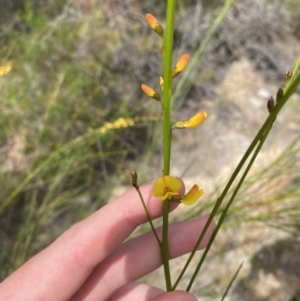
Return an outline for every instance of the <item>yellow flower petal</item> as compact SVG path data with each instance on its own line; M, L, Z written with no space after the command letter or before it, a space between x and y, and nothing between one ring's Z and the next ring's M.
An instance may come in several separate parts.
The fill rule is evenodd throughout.
M172 176L164 176L163 178L166 186L168 190L168 191L173 192L178 192L181 187L181 182L176 178Z
M174 124L172 128L178 129L193 128L198 126L206 119L207 115L205 112L200 112L198 113L188 120L186 121L179 121Z
M164 195L165 193L165 183L162 177L161 177L157 179L153 187L152 192L153 196L159 198L159 197Z
M199 126L202 122L206 119L207 115L205 112L199 112L199 113L195 115L187 121L186 127L191 128Z
M167 199L172 199L173 196L176 196L180 194L177 192L173 192L167 191L163 196L157 197L163 201Z
M200 187L199 186L195 184L185 196L183 196L181 202L186 205L189 206L193 205L203 194L203 190L198 188Z
M171 199L172 197L180 194L178 192L181 187L181 182L177 179L171 176L165 176L157 179L153 187L152 192L153 196L162 200L163 201L167 199Z

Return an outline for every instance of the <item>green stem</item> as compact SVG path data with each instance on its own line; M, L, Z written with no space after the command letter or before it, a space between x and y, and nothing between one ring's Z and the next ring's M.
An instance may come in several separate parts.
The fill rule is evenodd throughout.
M230 179L219 199L220 202L222 202L229 189L232 184L246 161L252 152L258 142L260 142L258 146L238 184L225 208L222 213L219 221L205 250L195 271L186 290L189 291L195 279L218 232L234 199L240 188L244 180L254 161L265 141L272 127L274 120L279 112L293 93L294 93L297 87L300 83L300 74L291 80L285 90L285 93L276 105L274 109L265 122L259 131L240 162ZM300 63L300 57L294 69L298 70Z
M149 213L145 203L142 195L140 191L139 186L136 186L135 188L138 193L144 209L149 223L156 239L159 245L160 246L161 246L161 242L158 236L153 224Z
M186 291L190 291L192 285L194 281L197 276L200 269L206 257L215 238L220 228L233 201L239 190L249 171L256 158L262 147L271 129L272 125L270 125L268 129L263 134L260 140L260 142L255 151L252 157L241 178L238 183L238 184L233 193L225 208L222 212L221 216L213 233L197 266L191 278L188 286L187 287Z
M164 146L164 154L163 175L169 175L170 169L171 143L170 109L171 107L171 94L172 80L171 76L172 60L173 38L174 10L175 12L175 0L167 0L166 24L166 28L164 44L163 67L164 88L163 99L163 128L164 140L163 138ZM161 248L166 284L166 288L168 292L172 290L169 262L168 230L168 225L169 205L166 200L163 204L163 225L162 248Z
M170 272L169 259L169 255L168 236L168 203L166 200L163 204L163 229L162 238L161 251L163 264L165 277L166 285L166 290L168 291L172 291L171 277Z
M185 264L181 272L173 286L173 290L175 290L180 281L189 265L193 258L197 250L203 239L203 238L207 231L209 226L211 223L219 208L221 204L220 199L218 199L214 206L212 211L201 233L193 249L193 250Z
M174 290L183 276L195 253L202 240L205 235L212 220L231 186L237 176L241 170L244 164L256 146L259 140L261 145L258 149L262 146L262 140L265 140L272 126L274 120L277 115L289 98L294 92L300 83L300 75L295 76L300 67L300 56L294 68L293 74L294 76L289 83L285 89L285 92L279 103L278 103L273 111L269 116L259 131L238 165L227 184L223 191L221 195L218 199L211 213L199 238L191 254L178 278L173 287ZM229 201L229 202L225 210L227 212L235 196ZM253 162L250 162L248 166L249 170ZM235 189L235 194L239 191L239 187L238 186L236 191ZM205 253L206 251L207 253L210 247L206 247ZM212 236L211 243L213 242L215 236ZM241 185L244 179L242 177L240 184ZM246 170L244 174L246 176L247 172L247 168ZM255 155L254 153L254 160L258 153ZM203 261L206 255L203 253L204 256ZM200 266L203 264L201 262Z
M171 98L172 80L171 76L172 60L173 38L174 11L175 9L175 0L168 0L167 5L166 28L166 32L164 44L163 67L164 88L163 95L163 123L164 145L164 167L163 171L164 175L169 175L170 169L171 140L170 112L171 106Z
M237 270L231 280L224 293L222 297L221 301L225 301L224 300L233 284L241 269L243 265L243 261L239 266Z

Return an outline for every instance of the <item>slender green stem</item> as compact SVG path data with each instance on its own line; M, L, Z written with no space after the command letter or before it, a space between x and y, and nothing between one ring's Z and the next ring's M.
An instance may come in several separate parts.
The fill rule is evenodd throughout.
M159 245L160 246L161 246L161 242L158 236L153 224L147 208L142 195L140 191L140 190L139 186L136 186L135 188L138 193L144 209L149 223L156 239Z
M173 38L174 10L175 12L175 0L167 0L166 27L164 44L163 65L164 90L163 97L163 118L164 150L164 154L163 175L169 175L170 169L171 143L171 131L170 120L171 96L172 80L171 76L172 60ZM169 205L166 200L163 204L163 226L162 247L161 249L166 283L166 287L167 291L171 291L172 289L169 261L168 231L168 225Z
M248 173L263 145L271 129L272 125L270 125L268 129L263 134L260 140L260 142L255 151L250 161L236 187L231 197L226 206L222 212L222 213L215 229L206 248L193 274L187 287L186 291L190 291L192 285L206 257L215 238L221 226L232 203L240 188Z
M193 258L199 246L203 239L203 238L207 231L209 226L211 223L219 208L221 204L220 199L218 199L214 206L212 211L201 233L193 249L193 250L185 264L181 272L173 286L173 290L175 290L177 286L184 274L189 265Z
M224 293L222 297L221 301L225 301L224 300L233 284L241 269L243 265L243 261L239 266L237 270L231 280Z
M199 238L194 248L192 253L177 280L173 288L175 289L187 268L193 256L207 231L208 227L227 193L235 179L241 170L244 164L260 140L260 143L257 149L245 171L239 183L225 209L221 216L220 220L221 220L224 212L224 218L247 174L262 146L270 131L275 118L279 112L285 104L289 98L295 91L297 87L300 83L300 76L299 72L300 64L300 57L299 57L293 71L293 77L288 84L285 89L285 93L276 105L274 110L269 116L259 131L243 157L231 177L218 200L217 201ZM188 287L187 290L189 290L199 270L222 223L219 222L217 226L204 253L194 274L194 279L192 278Z
M163 204L163 227L162 240L161 251L163 264L167 291L172 291L171 276L170 272L169 259L169 255L168 236L168 203L166 200Z
M297 75L290 81L288 85L285 89L285 92L283 96L277 104L272 112L266 120L257 134L246 152L235 170L223 191L220 198L222 202L224 198L231 186L237 176L242 168L244 164L252 152L256 145L264 134L266 130L270 127L277 115L290 97L294 93L296 89L300 84L300 74ZM296 74L296 70L298 70L300 66L300 57L299 57L295 67L293 73Z
M175 284L173 288L175 289L181 279L182 278L196 251L207 231L210 224L218 209L222 203L227 193L238 174L242 168L247 159L252 152L261 137L258 134L263 134L262 128L263 129L264 128L264 124L259 132L244 155L239 164L233 173L230 179L224 189L221 195L216 202L216 203L210 215L200 236L191 254L186 263Z
M171 76L172 60L173 38L174 13L175 7L175 0L168 0L167 4L166 27L166 31L164 44L163 67L164 88L163 95L163 122L164 144L164 167L163 171L164 175L169 175L170 169L171 143L171 130L170 121L171 99L172 80Z

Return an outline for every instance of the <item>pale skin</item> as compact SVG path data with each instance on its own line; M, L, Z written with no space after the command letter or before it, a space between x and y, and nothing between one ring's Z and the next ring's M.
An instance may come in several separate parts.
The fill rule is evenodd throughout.
M183 291L176 291L167 293L155 287L138 282L141 277L150 273L162 264L160 250L152 232L124 242L129 235L141 224L148 222L140 200L135 190L131 189L84 220L74 225L64 233L54 242L27 262L0 284L0 300L13 301L97 301L107 300L112 301L144 301L148 300L157 301L193 301L198 300L192 295ZM174 258L191 251L208 218L200 217L191 221L176 223L169 226L170 257ZM150 214L153 219L162 216L162 202L152 196L151 192L153 184L141 186L141 191ZM199 248L202 249L206 246L214 228L212 223ZM171 210L175 210L176 204L171 204ZM184 194L184 187L180 192Z

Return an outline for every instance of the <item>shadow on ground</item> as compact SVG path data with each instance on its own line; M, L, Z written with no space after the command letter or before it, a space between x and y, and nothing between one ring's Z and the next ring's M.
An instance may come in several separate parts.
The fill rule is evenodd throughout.
M257 301L296 301L300 300L300 243L299 239L291 238L280 240L271 245L265 246L258 251L252 258L252 268L249 274L238 282L235 287L232 300Z

